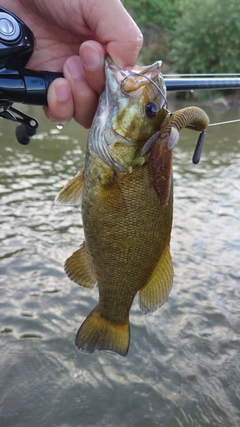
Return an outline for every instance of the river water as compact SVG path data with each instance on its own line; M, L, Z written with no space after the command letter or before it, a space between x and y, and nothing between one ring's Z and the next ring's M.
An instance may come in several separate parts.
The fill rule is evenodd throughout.
M20 146L15 140L13 123L2 120L0 130L0 203L1 207L0 248L0 427L7 427L198 427L231 427L240 425L240 213L240 124L212 127L208 132L201 161L197 166L190 163L197 135L194 131L185 130L181 131L181 139L174 151L174 174L175 184L174 217L171 245L175 274L173 288L167 302L155 313L144 316L135 301L131 311L131 345L126 359L114 353L101 352L90 355L80 353L74 346L75 334L80 324L95 305L98 297L97 289L90 291L79 287L67 278L63 270L63 262L79 245L83 237L80 211L78 207L53 206L54 197L62 187L83 165L87 132L73 122L60 130L46 120L41 108L25 107L27 113L38 118L40 122L39 132L28 146ZM212 123L240 117L240 108L205 107ZM172 109L181 108L184 104L174 104Z

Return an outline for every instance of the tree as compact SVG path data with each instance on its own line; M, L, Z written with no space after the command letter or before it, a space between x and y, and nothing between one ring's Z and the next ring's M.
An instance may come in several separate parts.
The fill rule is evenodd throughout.
M205 2L201 0L180 0L180 13L175 25L171 32L169 40L170 49L169 54L169 60L174 66L176 72L183 73L233 73L238 71L240 63L240 4L239 0L208 0Z
M146 63L150 63L157 60L166 58L168 54L168 51L166 39L166 35L169 29L173 29L175 21L179 8L179 0L122 0L122 2L133 18L143 33L144 39L144 45L139 57Z

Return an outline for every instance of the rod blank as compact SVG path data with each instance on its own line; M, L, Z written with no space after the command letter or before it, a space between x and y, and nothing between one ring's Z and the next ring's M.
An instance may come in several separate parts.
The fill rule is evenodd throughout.
M217 89L221 90L226 89L240 89L240 78L232 77L218 77L220 78L212 77L208 77L210 78L204 77L191 77L193 78L188 77L184 78L165 78L164 80L166 85L167 91L171 92L172 91L183 91L202 90L206 90Z

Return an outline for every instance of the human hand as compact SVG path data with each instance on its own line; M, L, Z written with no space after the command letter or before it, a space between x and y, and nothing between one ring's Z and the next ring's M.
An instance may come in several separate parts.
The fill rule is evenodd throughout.
M105 81L104 68L104 58L107 51L116 64L122 68L128 66L134 66L142 44L142 34L119 0L56 0L52 1L46 0L0 0L0 6L7 8L23 20L32 31L36 40L35 50L26 68L50 71L63 71L65 78L56 79L50 86L48 92L48 107L45 107L45 113L52 120L58 123L68 122L72 117L84 127L90 127L97 105L99 96L103 90Z

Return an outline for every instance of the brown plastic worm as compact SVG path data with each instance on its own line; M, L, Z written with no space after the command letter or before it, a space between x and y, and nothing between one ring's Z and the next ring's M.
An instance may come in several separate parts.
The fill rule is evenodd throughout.
M175 111L170 117L170 120L168 120L168 126L174 126L179 131L182 129L187 127L194 130L199 131L203 131L208 127L209 121L208 117L205 112L201 109L197 107L192 106L186 108ZM164 121L163 121L160 129L162 130L167 124L165 125Z
M179 137L178 133L182 128L187 128L201 132L207 128L209 123L209 119L205 112L201 109L197 107L192 106L182 109L176 111L172 114L167 115L161 124L160 130L153 135L145 144L142 149L141 154L144 155L148 153L156 144L158 139L166 137L165 133L169 132L169 149L174 148L178 141ZM177 140L174 145L174 143L177 138ZM171 137L171 132L173 134Z
M151 151L149 162L149 165L153 184L161 203L162 208L168 203L172 182L172 150L176 145L179 139L179 131L182 129L187 127L193 130L200 131L204 131L207 127L209 123L208 117L204 111L197 107L188 107L175 111L172 115L168 115L163 121L159 131L152 136L145 144L142 149L142 155L144 155Z

